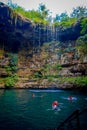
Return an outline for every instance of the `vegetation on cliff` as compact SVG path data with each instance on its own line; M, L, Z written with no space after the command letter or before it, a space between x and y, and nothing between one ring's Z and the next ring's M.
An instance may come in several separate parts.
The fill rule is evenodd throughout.
M15 81L16 83L18 79L18 75L16 74L17 70L18 58L17 54L12 54L8 53L7 56L9 60L8 64L4 66L3 66L7 74L7 77L6 75L4 79L6 80L4 80L5 84L4 84L6 88L13 87L15 85ZM4 62L5 62L5 61L4 60Z
M83 35L85 36L80 36L77 40L77 44L78 52L79 50L82 55L83 56L87 55L87 34Z
M78 86L87 86L87 69L86 71L87 65L87 8L85 7L78 7L74 9L70 16L68 16L67 12L65 12L61 14L57 14L55 18L52 18L50 12L46 7L44 4L40 4L38 8L38 10L31 10L27 11L21 7L10 2L10 6L14 9L11 13L11 9L6 7L9 10L6 18L8 19L6 24L6 20L2 20L4 21L4 26L1 26L2 31L5 35L9 37L9 38L5 40L11 39L10 40L9 42L5 41L3 36L1 34L0 43L0 84L4 84L5 88L16 86L16 88L19 84L19 87L23 85L26 86L31 87L31 85L35 87L35 84L38 88L38 86L51 85L56 84L57 87L62 87L63 89L63 85L69 85L67 84ZM1 14L1 18L4 19L4 18ZM4 28L6 30L3 32ZM2 25L1 21L0 25ZM10 30L8 28L9 26ZM22 14L20 15L17 14ZM69 38L70 40L67 39Z
M86 22L87 24L87 17L86 19L87 15L87 8L82 6L77 6L79 7L73 8L72 14L71 12L70 16L66 13L68 12L64 12L60 14L55 14L57 15L53 18L51 15L50 9L49 11L46 6L44 5L46 4L40 3L38 9L36 10L30 10L26 11L25 9L21 7L16 4L12 3L12 1L9 2L11 3L8 3L9 6L13 8L16 12L21 14L25 17L36 23L49 24L53 24L55 26L60 26L64 28L70 27L72 25L76 23L76 21L77 21L82 18L84 18L81 23L82 27L82 29L81 33L85 33L83 32L87 30L86 29L85 27L87 26Z

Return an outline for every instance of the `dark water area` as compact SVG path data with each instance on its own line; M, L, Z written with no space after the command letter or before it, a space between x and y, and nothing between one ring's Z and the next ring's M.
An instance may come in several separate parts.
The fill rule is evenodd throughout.
M61 122L65 120L69 115L77 109L82 110L85 108L87 108L87 94L82 92L71 91L57 90L32 90L26 89L28 90L22 89L24 90L0 90L0 130L46 130L57 128ZM54 101L58 101L59 103L59 109L57 110L53 110L52 107L52 102ZM87 112L84 119L84 117L82 118L83 122L86 122L87 120ZM69 96L73 96L72 100L69 100ZM86 130L85 126L82 130Z

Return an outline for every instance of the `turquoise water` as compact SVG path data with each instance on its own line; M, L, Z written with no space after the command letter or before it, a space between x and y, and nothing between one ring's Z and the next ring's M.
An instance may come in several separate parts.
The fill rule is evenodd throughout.
M85 93L71 91L55 90L26 90L22 89L24 90L0 90L0 130L37 130L52 129L58 127L59 124L67 118L67 116L77 109L84 110L82 109L87 108L87 94ZM59 109L57 110L52 110L52 102L55 101L55 100L59 102ZM73 97L73 100L68 100L69 95ZM36 96L32 97L32 95L33 94Z

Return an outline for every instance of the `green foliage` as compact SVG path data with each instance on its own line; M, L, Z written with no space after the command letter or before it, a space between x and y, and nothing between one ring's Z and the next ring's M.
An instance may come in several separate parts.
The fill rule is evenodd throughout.
M74 86L79 87L86 87L87 85L87 77L83 77L77 76L79 77L64 77L58 78L58 81L61 83L67 82L71 84L74 84Z
M17 69L18 57L18 55L16 54L10 54L10 58L9 65L10 66L12 71L16 71Z
M85 35L78 38L76 42L77 42L77 48L81 54L86 55L87 55L87 34L85 34Z
M41 72L39 71L38 71L34 73L34 78L42 78L43 76Z
M81 34L85 34L87 31L87 18L83 18L81 22L81 26L82 30L81 28Z
M78 19L82 17L87 17L87 8L82 6L77 6L79 7L73 8L73 12L71 13L71 17L77 18Z
M8 54L9 58L10 58L8 66L5 66L5 68L9 76L13 74L11 73L15 73L17 70L18 57L18 55L16 54Z
M5 79L5 87L8 88L14 87L14 86L18 79L18 77L15 73L14 75L10 76Z
M71 46L69 47L64 49L64 53L70 52L74 52L75 50L75 48Z
M62 68L61 64L58 64L58 63L54 65L53 68L53 69L57 70L61 70Z
M8 0L8 4L7 2L8 6L9 6L14 9L15 8L17 7L17 4L13 3L12 0Z
M52 43L50 42L45 42L44 45L46 47L48 47L52 45Z
M60 26L64 29L71 26L72 25L77 21L75 20L77 20L82 17L87 17L87 8L82 6L79 6L75 8L73 8L73 10L70 16L70 18L67 13L68 12L64 12L59 15L60 14L56 14L56 15L52 20L52 16L49 14L51 14L49 10L45 5L46 4L40 3L38 9L36 10L29 10L27 11L23 8L12 2L12 0L8 0L8 5L13 8L16 12L27 18L36 23L40 23L46 25L47 25L53 21L53 24L56 26ZM84 33L86 28L87 28L87 24L86 26L87 20L84 20L82 23L82 29L81 33Z
M46 20L49 14L49 10L46 8L45 4L41 3L40 2L38 10L40 13L42 17L42 18Z
M6 71L10 77L12 69L10 66L9 66L5 66Z
M68 12L63 12L65 13L61 13L60 16L60 21L62 22L67 21L69 17L67 13Z
M58 14L57 13L53 20L54 23L60 22L60 15Z
M47 69L51 68L50 67L50 65L49 64L45 64L43 67Z
M45 79L49 79L47 80L52 81L56 78L59 78L59 75L44 75L43 78Z
M57 13L53 20L54 24L56 22L62 22L67 21L69 17L67 13L68 12L64 12L59 15L59 13L58 15Z
M13 9L18 13L19 13L23 16L36 23L48 24L47 18L46 20L48 13L48 9L47 11L46 6L44 10L31 10L27 11L23 8L19 6L17 6ZM42 6L43 6L43 5L42 4ZM44 4L44 6L45 6L45 5Z
M50 18L48 17L50 12L49 11L44 4L40 3L42 4L39 4L38 10L31 10L27 11L23 8L14 3L13 4L11 0L9 0L8 5L16 11L14 12L16 12L27 18L32 21L36 23L41 23L47 25L49 22L49 20L46 20Z
M76 21L76 19L74 18L68 18L67 21L63 21L61 22L61 26L65 27L69 27L75 23Z
M62 49L59 49L57 53L57 54L60 58L62 54Z
M59 22L54 22L54 26L60 26L65 29L66 28L71 26L78 20L75 18L67 18L67 20L63 20Z
M77 76L79 77L70 77L66 79L65 77L65 81L67 81L71 83L72 83L78 87L82 86L80 87L87 86L87 77L81 77Z
M53 77L48 77L48 81L50 82L53 81Z
M80 7L73 8L73 12L71 13L70 18L67 14L67 12L61 13L59 16L58 13L54 19L53 18L54 24L53 22L54 26L60 26L64 28L62 29L64 29L71 26L72 25L79 19L83 17L85 18L84 19L83 21L82 19L81 27L82 25L82 29L81 33L85 33L85 32L87 28L87 18L86 19L85 17L87 17L87 9L86 7L82 7L78 6Z
M6 88L10 88L13 87L18 79L18 78L17 74L15 74L17 69L18 57L16 54L8 54L10 60L9 61L8 67L7 65L5 68L8 74L8 76L5 80L5 86Z
M87 77L79 77L81 76L75 77L61 77L57 75L47 75L43 77L47 79L48 79L49 82L59 81L57 82L61 83L65 83L66 82L72 84L77 87L86 87L87 85ZM56 77L56 81L55 79Z
M85 77L77 77L74 82L77 86L87 86L87 78Z
M61 29L66 29L68 27L72 26L79 18L83 17L87 17L87 8L85 7L79 7L81 6L74 8L73 9L73 13L72 11L71 16L68 16L67 12L64 12L59 15L60 14L56 14L56 15L53 19L50 12L45 5L46 4L40 3L38 9L36 10L29 10L27 11L23 8L14 3L12 3L12 0L9 0L8 5L12 7L15 11L16 12L27 18L37 24L42 24L47 25L52 24L52 20L53 21L53 25L56 26L60 26ZM82 28L81 32L82 34L86 32L87 25L86 22L87 24L87 19L85 18L82 22L81 24Z
M10 67L15 66L16 66L18 62L18 55L16 54L10 54L10 61L9 66L12 66Z
M15 83L12 77L7 77L5 83L5 87L8 88L13 87Z

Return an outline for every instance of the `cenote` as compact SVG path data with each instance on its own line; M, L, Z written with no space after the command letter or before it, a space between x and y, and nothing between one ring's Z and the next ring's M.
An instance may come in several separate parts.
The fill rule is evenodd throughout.
M73 91L55 90L39 90L21 89L23 90L17 89L19 90L0 90L0 130L46 130L57 128L60 124L62 122L73 112L77 109L82 110L85 108L87 108L87 94L85 93ZM59 102L60 106L60 109L56 110L52 110L52 102L55 101L55 100ZM87 121L87 112L85 116L86 117L82 117L82 120L86 126L85 122ZM72 100L68 100L68 97L71 96L75 98ZM84 125L82 130L86 130L85 126ZM33 94L36 96L32 97L32 95Z

